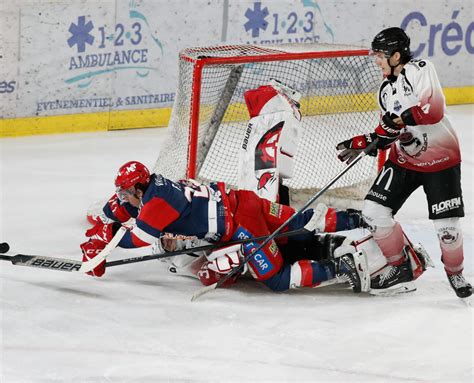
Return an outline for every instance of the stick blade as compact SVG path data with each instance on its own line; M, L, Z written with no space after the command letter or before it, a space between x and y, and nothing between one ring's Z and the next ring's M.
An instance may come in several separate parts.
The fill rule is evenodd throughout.
M199 290L195 293L193 295L191 298L191 302L193 302L197 300L198 298L212 290L216 289L217 287L217 283L214 283L214 284L207 286L204 287Z

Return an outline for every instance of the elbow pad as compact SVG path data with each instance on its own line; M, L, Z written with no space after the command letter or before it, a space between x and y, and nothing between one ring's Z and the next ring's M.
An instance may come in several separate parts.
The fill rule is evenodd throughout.
M403 121L403 122L405 125L414 126L418 125L413 114L413 110L416 108L420 108L415 106L404 111L400 116Z

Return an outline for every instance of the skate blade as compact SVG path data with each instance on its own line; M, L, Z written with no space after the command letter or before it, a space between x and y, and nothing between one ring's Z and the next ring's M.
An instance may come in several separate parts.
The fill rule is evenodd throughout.
M391 296L401 294L408 293L416 291L416 285L412 282L407 282L405 283L401 283L385 289L371 289L369 293L370 295L379 296Z

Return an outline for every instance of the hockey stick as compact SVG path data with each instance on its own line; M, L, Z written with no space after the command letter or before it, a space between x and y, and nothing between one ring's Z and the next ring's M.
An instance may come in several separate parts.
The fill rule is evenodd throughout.
M165 258L183 254L188 254L190 253L217 249L238 244L243 244L255 241L260 241L265 240L268 236L260 236L262 237L250 238L222 243L218 243L173 251L157 254L146 255L132 258L117 260L106 262L106 267L118 266L121 265L146 261ZM310 232L306 228L301 228L296 230L281 233L276 236L276 238L282 238L302 234Z
M338 180L349 170L371 151L375 148L378 140L376 139L368 146L349 164L342 170L318 192L310 198L306 204L291 216L279 227L272 233L254 250L244 258L241 264L217 282L211 285L204 287L199 290L192 296L191 301L194 301L201 296L221 286L229 279L241 270L242 270L246 263L248 263L251 257L263 248L275 238L293 219L304 211L312 204L334 184Z
M0 255L0 260L5 260L10 261L13 265L34 267L61 271L74 272L81 272L85 273L91 271L103 261L118 244L126 232L127 228L121 227L114 237L97 256L88 261L83 262L74 260L38 255L31 255L19 254L12 256Z

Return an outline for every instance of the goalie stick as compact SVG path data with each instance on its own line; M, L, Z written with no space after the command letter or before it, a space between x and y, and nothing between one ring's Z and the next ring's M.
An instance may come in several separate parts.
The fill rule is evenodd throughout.
M121 227L110 242L105 247L97 256L88 261L83 262L74 260L38 255L33 255L19 254L12 256L0 255L0 259L10 261L13 265L34 267L39 268L70 272L81 272L86 273L93 270L96 267L103 261L118 244L126 232L127 228ZM2 248L9 248L8 244Z
M258 246L258 247L245 257L239 266L234 269L217 282L211 285L204 287L199 290L192 296L191 301L195 301L201 296L223 285L228 280L233 277L236 273L240 272L243 268L250 260L253 255L259 251L274 239L293 219L304 211L312 204L349 170L371 151L375 148L378 141L378 139L376 139L358 154L356 158L327 183L322 189L311 197L303 207L298 210L291 216L262 242Z

